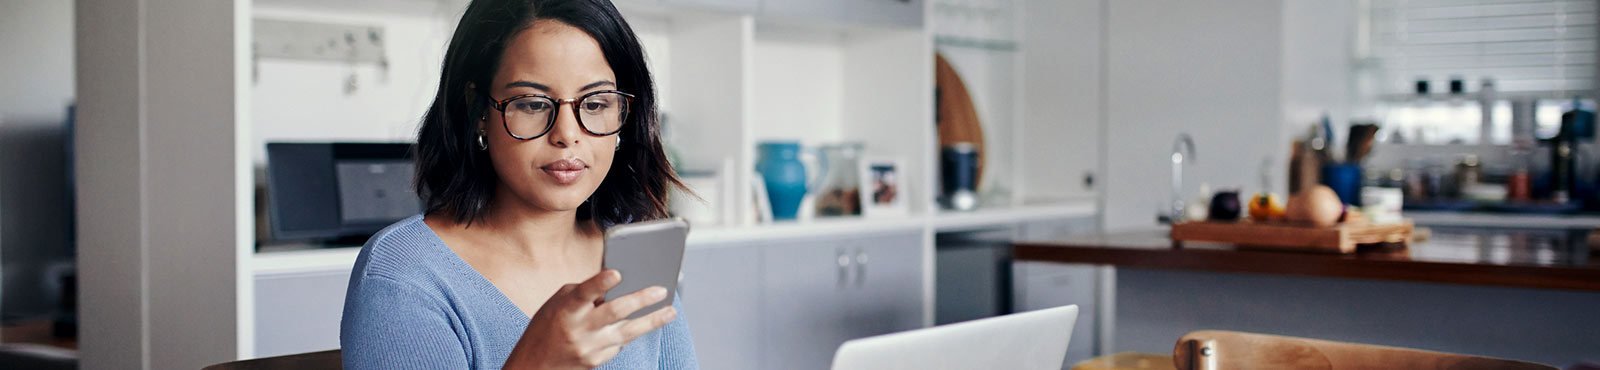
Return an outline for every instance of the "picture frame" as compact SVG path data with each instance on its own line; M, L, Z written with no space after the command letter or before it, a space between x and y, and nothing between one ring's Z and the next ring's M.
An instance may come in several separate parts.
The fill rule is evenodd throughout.
M861 192L862 216L869 218L907 216L909 212L906 190L907 183L906 168L899 158L867 157L860 162L859 176L861 183Z

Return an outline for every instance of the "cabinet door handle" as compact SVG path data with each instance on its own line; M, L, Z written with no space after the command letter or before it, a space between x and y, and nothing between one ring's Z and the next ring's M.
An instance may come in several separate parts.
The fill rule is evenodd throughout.
M866 270L869 259L868 253L858 247L855 259L856 267L857 269L856 284L858 288L864 285L864 282L866 278Z
M847 286L849 278L849 269L853 259L842 249L838 249L836 252L836 259L838 266L838 272L837 283L840 288Z

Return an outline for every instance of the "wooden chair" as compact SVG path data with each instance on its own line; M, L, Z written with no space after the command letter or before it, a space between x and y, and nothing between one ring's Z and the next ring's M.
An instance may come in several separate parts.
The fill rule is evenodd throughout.
M206 367L202 370L284 370L288 369L299 370L338 370L342 368L341 351L337 350L324 351L229 362Z
M1188 333L1177 341L1172 357L1175 367L1180 370L1231 369L1292 369L1315 370L1391 369L1438 369L1461 370L1495 369L1512 370L1560 370L1554 367L1534 363L1393 347L1239 332L1207 330Z

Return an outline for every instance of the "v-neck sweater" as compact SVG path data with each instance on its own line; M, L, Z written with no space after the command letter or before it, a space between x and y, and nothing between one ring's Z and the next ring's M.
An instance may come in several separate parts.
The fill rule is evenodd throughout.
M500 369L530 322L530 318L497 288L450 249L417 215L398 222L375 234L360 251L350 278L341 323L340 339L344 369ZM599 369L657 370L693 370L698 368L690 332L675 294L673 305L681 312L674 321L631 342Z

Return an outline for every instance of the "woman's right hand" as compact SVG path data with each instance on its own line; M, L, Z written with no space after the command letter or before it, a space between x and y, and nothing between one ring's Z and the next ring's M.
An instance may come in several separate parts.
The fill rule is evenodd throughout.
M604 270L582 283L565 285L550 297L531 318L527 328L507 359L505 369L592 369L600 366L618 354L623 347L637 337L661 327L674 320L677 313L674 307L669 306L635 319L626 319L634 312L667 298L668 292L664 288L656 286L640 290L610 301L604 301L604 293L618 284L622 278L616 270Z

